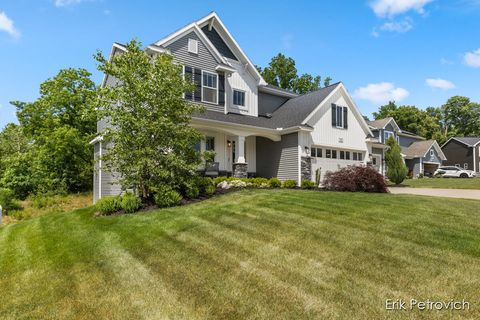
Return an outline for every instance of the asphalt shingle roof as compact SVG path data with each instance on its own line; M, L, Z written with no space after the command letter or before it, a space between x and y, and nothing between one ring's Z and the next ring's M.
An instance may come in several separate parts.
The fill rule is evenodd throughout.
M369 121L367 122L369 126L370 126L377 129L381 129L385 127L387 123L391 121L394 118L390 117L385 118L372 121Z
M272 114L271 118L261 116L257 117L232 113L225 114L218 112L208 110L203 113L198 113L193 115L193 118L207 119L225 122L234 123L272 129L281 128L285 129L288 128L302 125L302 123L311 112L340 84L340 82L317 90L291 99L287 101L276 110Z
M420 141L414 142L407 148L402 148L402 153L408 157L423 157L428 151L432 146L434 144L435 140L427 140L423 141Z
M480 142L480 137L455 137L453 138L469 146L473 146Z

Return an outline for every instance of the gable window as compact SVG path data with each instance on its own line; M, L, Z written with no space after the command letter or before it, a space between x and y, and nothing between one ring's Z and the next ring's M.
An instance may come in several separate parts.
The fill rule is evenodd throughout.
M430 156L433 157L434 155L434 151L432 148L430 151Z
M386 143L388 139L392 136L394 136L394 133L389 131L385 131L384 134L384 143Z
M188 39L188 51L189 53L198 54L198 41L194 39Z
M237 106L245 106L245 91L233 90L233 104Z
M205 150L209 150L214 151L215 149L215 139L216 138L207 136L205 140Z
M218 100L218 87L217 74L207 72L202 70L202 102L205 102L217 104Z
M332 104L332 125L333 127L347 129L348 127L348 109L347 107L339 106Z

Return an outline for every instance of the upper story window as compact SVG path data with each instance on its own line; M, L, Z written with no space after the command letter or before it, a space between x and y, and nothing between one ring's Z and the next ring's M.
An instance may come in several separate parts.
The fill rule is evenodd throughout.
M392 136L394 136L394 133L389 131L385 131L384 134L384 142L386 143L388 139Z
M202 102L205 102L217 104L218 102L218 83L217 74L211 73L204 71L202 71Z
M347 107L339 106L332 104L332 125L333 127L347 129L348 127L348 109Z
M233 90L233 104L237 106L245 106L245 91Z
M188 39L188 52L196 54L198 54L198 41L194 39Z
M430 151L430 156L433 157L434 157L434 151L432 148Z

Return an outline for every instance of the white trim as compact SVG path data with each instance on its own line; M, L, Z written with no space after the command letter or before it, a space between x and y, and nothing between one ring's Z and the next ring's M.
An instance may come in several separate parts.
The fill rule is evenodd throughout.
M91 145L92 145L100 141L103 141L103 136L99 135L100 136L97 136L88 143Z
M258 89L261 92L275 94L278 96L288 97L291 98L298 97L299 95L293 92L288 92L274 88L265 86L259 86Z
M352 111L355 115L362 128L363 128L367 136L369 135L373 137L373 134L354 101L353 101L343 84L341 82L335 85L338 86L311 112L302 122L302 124L306 124L325 104L336 92L338 90L342 89L345 96L352 107Z
M115 53L115 49L116 51L117 49L122 51L126 51L126 47L117 43L114 42L112 45L112 48L109 57L108 61L112 61L111 60ZM104 73L104 74L101 85L102 88L105 87L106 84L107 74Z
M188 38L187 51L190 53L197 54L198 56L198 40L190 38Z
M100 141L99 146L99 161L98 166L99 182L98 189L99 187L98 194L98 199L101 199L102 195L102 154L102 141Z
M429 151L432 147L434 147L438 154L441 160L443 161L447 160L447 159L441 148L436 140L432 140L434 141L432 143L423 156L424 157L426 157Z
M477 172L477 164L476 155L477 153L475 149L475 145L473 148L473 171L476 172Z
M480 141L473 145L470 145L454 137L453 137L449 139L440 147L442 148L449 143L452 139L457 141L468 147L474 147L480 144Z
M160 53L171 54L170 50L163 48L161 48L155 45L150 45L145 49L148 53L148 51L153 51L155 53Z
M249 70L254 73L254 75L258 77L259 81L258 82L259 85L266 85L266 82L245 53L243 51L235 39L230 33L221 20L215 12L211 12L211 13L197 21L196 24L199 26L203 26L206 22L207 24L211 18L215 20L211 23L221 28L216 28L217 31L232 52L237 51L241 57L235 56L238 58L243 58L243 60L247 62ZM223 32L229 39L225 39L221 36ZM228 43L229 40L233 45L233 49Z
M247 92L245 90L234 88L232 88L232 106L236 107L240 109L247 109L248 111L248 107L246 103ZM244 93L244 105L239 105L234 103L234 92L236 91L242 93Z
M302 146L300 145L298 145L298 150L297 148L298 154L298 164L297 168L298 172L297 186L301 186L301 180L302 176L301 169L301 164L302 150Z
M217 71L221 71L224 72L228 74L233 73L235 73L237 70L228 66L224 65L219 65L215 67L216 72Z
M202 70L201 71L201 102L204 103L216 105L219 105L219 88L218 90L219 84L219 77L217 73L213 73L208 71ZM216 102L206 101L204 101L204 95L205 97L203 90L204 87L208 89L215 89L216 91ZM213 75L216 77L216 88L211 87L207 86L204 86L203 80L204 78L204 73L208 74Z

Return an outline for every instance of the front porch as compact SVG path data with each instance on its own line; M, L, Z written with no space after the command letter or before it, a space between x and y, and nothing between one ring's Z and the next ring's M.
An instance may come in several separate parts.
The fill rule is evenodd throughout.
M207 175L232 176L240 178L253 177L257 176L257 145L256 141L257 137L265 137L272 141L279 141L281 138L272 134L261 132L261 130L235 129L226 126L222 124L210 125L195 123L194 127L198 129L204 137L197 147L198 150L202 152L209 150L215 153L214 161L216 171L206 171L205 165L200 166L199 171Z

